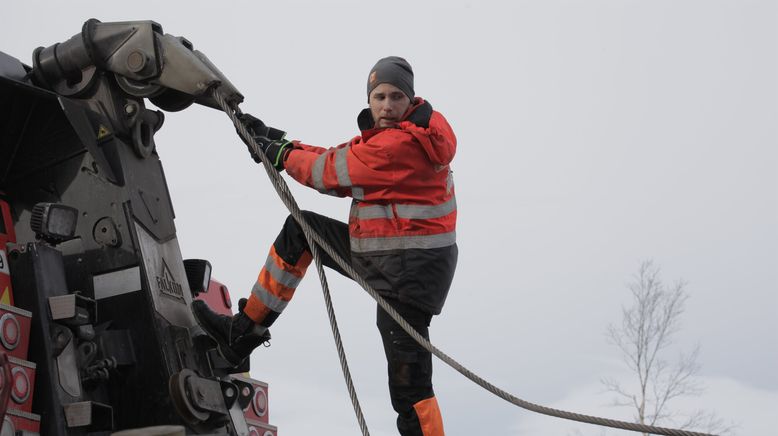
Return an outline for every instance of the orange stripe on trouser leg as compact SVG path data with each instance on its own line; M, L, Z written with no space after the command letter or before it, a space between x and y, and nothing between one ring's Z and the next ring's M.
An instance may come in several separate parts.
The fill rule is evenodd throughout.
M266 290L279 299L286 301L290 301L294 293L295 289L283 285L277 282L272 276L267 269L263 266L258 277L257 282ZM268 257L280 269L298 277L302 278L312 260L310 253L306 251L301 256L296 265L292 265L286 262L277 254L274 246L271 246L270 252ZM249 298L246 306L244 309L244 313L257 323L261 323L271 311L259 298L252 294Z
M290 287L280 283L276 280L266 267L262 267L257 281L260 286L276 297L284 301L291 301L296 288ZM298 261L296 265L292 265L284 261L276 252L273 245L270 251L269 258L279 269L299 278L303 277L311 260L310 254L306 251Z
M257 281L260 286L279 299L286 301L290 301L294 294L296 288L287 287L277 282L270 273L264 267L260 273Z
M269 256L273 259L278 267L300 278L304 277L306 271L312 260L310 252L306 250L300 257L295 265L290 264L283 260L277 253L273 244L270 250Z
M247 303L244 309L244 313L256 323L261 323L264 319L270 312L270 309L263 304L257 297L252 294L248 299Z
M420 401L413 406L419 419L420 425L424 436L444 436L444 431L442 418L436 397L433 397Z

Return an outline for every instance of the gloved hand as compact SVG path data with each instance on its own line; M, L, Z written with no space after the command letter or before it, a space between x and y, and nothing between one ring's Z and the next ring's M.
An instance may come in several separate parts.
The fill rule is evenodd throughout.
M251 136L261 145L261 141L258 140L258 137L262 137L268 135L269 128L259 119L247 113L243 113L237 117L246 128ZM242 141L245 143L254 161L260 164L261 160L247 140L241 135L237 128L236 128Z
M248 113L243 113L238 116L238 118L244 125L252 136L267 136L268 131L270 127L267 127L263 121L255 117Z
M289 152L293 150L294 146L292 142L285 139L272 140L272 139L265 137L257 137L258 142L261 146L264 153L270 160L276 170L281 171L285 169L285 161Z
M286 133L281 130L267 126L259 119L247 113L244 113L239 116L239 120L244 124L249 132L260 147L260 151L266 154L270 159L276 169L280 171L284 169L284 161L288 152L292 150L293 144L285 138ZM247 146L250 153L254 161L260 163L261 159L254 151L250 144L241 136L241 138Z

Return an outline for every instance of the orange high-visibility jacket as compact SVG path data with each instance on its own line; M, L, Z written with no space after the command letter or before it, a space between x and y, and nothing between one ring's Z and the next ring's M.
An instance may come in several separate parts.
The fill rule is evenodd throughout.
M297 142L285 161L285 169L296 180L323 193L353 198L349 222L350 241L354 266L383 294L420 307L434 313L440 312L453 276L457 253L455 232L457 213L452 173L449 165L455 155L456 138L446 119L427 102L417 97L406 115L396 128L375 128L368 108L357 117L362 134L343 144L327 149Z

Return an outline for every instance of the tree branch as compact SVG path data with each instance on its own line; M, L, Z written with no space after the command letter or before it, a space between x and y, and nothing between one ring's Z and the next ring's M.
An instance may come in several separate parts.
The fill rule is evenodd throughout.
M635 421L655 425L662 421L672 422L682 414L671 411L671 400L684 396L696 396L703 393L703 386L694 379L700 368L697 362L699 355L699 344L689 354L682 354L670 364L664 357L664 352L673 342L674 336L680 329L682 317L688 297L686 290L687 282L679 280L669 287L664 285L660 277L660 270L650 261L643 261L628 287L634 299L631 306L622 308L622 321L620 327L611 324L607 327L606 336L609 342L617 347L625 364L634 374L638 383L636 392L627 389L614 379L604 378L600 380L607 391L615 394L613 406L632 406L636 412ZM687 427L701 428L701 424L714 425L718 433L730 427L723 426L723 421L711 413L696 412L686 418Z

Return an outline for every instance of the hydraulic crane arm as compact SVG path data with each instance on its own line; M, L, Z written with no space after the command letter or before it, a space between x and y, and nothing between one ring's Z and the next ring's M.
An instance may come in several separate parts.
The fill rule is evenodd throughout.
M214 108L218 107L208 91L218 85L232 107L243 101L243 96L203 53L193 49L193 45L185 38L164 34L161 25L152 21L142 21L103 23L96 19L86 21L81 32L64 42L36 49L33 55L34 77L39 84L63 96L76 97L89 93L96 81L97 71L113 72L120 89L134 97L148 98L157 106L166 111L176 111L184 109L194 102Z

